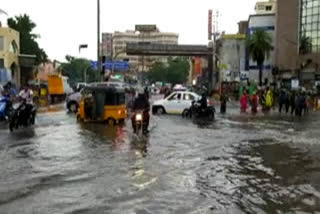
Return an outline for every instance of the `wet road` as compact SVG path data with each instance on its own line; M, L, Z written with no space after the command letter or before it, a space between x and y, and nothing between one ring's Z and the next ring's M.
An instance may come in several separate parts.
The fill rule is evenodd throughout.
M300 119L280 115L276 113L268 115L241 115L235 110L225 116L217 115L216 121L212 123L201 121L190 121L177 116L152 117L150 135L146 138L140 139L133 134L128 122L126 126L113 128L102 124L79 124L73 115L66 114L64 110L38 114L37 125L33 128L22 129L11 135L3 125L0 132L0 213L12 214L23 213L64 213L68 214L75 213L186 213L316 213L320 213L320 131L320 113L313 113Z

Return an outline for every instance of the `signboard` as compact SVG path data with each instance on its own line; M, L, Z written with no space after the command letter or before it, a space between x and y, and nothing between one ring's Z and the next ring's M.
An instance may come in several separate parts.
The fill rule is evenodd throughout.
M209 10L208 13L208 40L212 40L212 10Z
M248 79L249 72L245 71L240 71L240 80L242 80L243 81Z
M104 67L105 65L105 69L114 70L128 70L129 68L129 63L125 61L108 61L104 63L103 64ZM91 61L91 67L96 69L97 67L97 63L98 65L97 61Z
M294 89L298 89L299 87L299 80L297 79L292 79L291 82L291 88Z
M150 32L157 31L157 29L156 25L135 25L135 31L146 32Z
M113 43L112 34L110 33L103 33L102 36L102 55L107 57L111 57L112 53L112 47Z

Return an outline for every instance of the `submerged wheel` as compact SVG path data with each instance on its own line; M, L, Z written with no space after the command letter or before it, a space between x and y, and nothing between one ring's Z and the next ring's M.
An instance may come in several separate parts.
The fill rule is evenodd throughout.
M190 116L190 112L189 109L185 109L182 113L182 117L184 118L188 118Z
M159 115L161 115L165 113L165 111L163 107L161 106L162 107L158 107L156 113Z
M76 118L77 120L77 122L83 122L84 121L79 114L78 114Z

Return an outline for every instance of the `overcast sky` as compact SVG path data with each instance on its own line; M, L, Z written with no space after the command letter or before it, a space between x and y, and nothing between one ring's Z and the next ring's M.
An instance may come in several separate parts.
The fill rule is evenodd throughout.
M256 0L147 0L101 0L101 32L105 32L124 31L128 29L134 29L134 24L156 24L161 31L168 32L174 32L179 34L179 44L208 44L207 36L208 25L207 23L208 9L219 10L221 15L219 19L219 30L229 33L236 33L238 28L237 23L241 20L247 20L249 15L253 13ZM8 13L9 17L25 13L28 14L37 25L35 33L40 34L39 45L44 48L50 59L57 59L63 61L66 54L96 59L96 33L97 25L96 0L1 0L0 8ZM78 46L83 43L88 44L88 49L83 51L79 55ZM7 18L3 15L0 15L2 22Z

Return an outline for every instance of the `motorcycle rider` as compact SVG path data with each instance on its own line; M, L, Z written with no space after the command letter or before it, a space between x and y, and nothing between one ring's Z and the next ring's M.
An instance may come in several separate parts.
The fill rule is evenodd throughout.
M145 123L146 121L146 125L147 127L149 126L149 122L150 116L149 114L150 104L148 100L148 95L141 91L139 91L138 94L133 103L133 109L132 107L133 112L139 111L143 111L143 117ZM134 128L135 113L132 117L132 125Z
M203 93L200 100L199 99L198 104L200 104L200 111L204 112L207 108L207 98L205 93Z
M30 88L28 84L26 84L22 90L21 90L19 94L19 98L23 100L24 103L25 101L26 107L21 116L21 121L27 123L28 116L31 114L31 111L33 107L33 92Z

